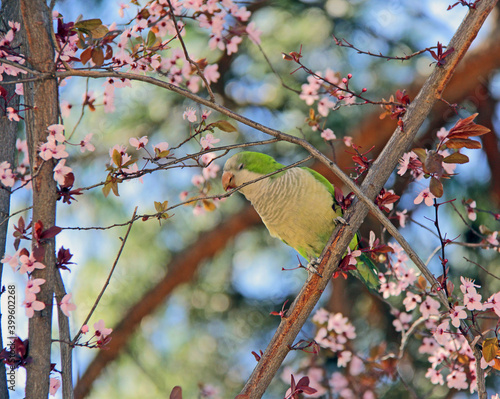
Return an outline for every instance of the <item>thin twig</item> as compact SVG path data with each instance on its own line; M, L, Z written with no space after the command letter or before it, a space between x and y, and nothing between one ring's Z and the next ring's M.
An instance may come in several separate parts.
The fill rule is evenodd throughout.
M122 243L116 257L111 269L105 282L101 290L85 320L80 328L78 332L72 341L73 346L78 340L82 333L83 326L87 324L93 314L99 303L106 289L110 282L112 276L125 245L133 224L133 222L131 222L128 227L127 231L123 239L122 238ZM132 221L134 220L137 212L137 206L133 213L131 220Z

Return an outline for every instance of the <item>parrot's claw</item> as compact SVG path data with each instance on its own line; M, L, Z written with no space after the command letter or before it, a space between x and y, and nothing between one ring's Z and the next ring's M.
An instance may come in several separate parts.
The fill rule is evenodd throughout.
M345 219L340 216L337 216L334 220L334 221L336 224L349 225L349 224Z
M322 277L322 275L318 272L317 267L321 262L321 258L318 258L311 260L305 267L309 272L318 275L321 279Z

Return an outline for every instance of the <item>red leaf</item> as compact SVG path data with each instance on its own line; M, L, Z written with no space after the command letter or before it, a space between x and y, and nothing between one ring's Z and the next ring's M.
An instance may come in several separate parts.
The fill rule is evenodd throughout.
M48 229L42 232L42 233L39 238L42 239L47 239L55 237L58 234L63 230L59 227L57 226L53 226Z
M182 388L179 386L175 386L172 390L169 397L171 399L182 399Z
M92 54L92 49L93 48L89 47L85 50L84 50L80 56L80 59L81 63L85 65L91 58Z

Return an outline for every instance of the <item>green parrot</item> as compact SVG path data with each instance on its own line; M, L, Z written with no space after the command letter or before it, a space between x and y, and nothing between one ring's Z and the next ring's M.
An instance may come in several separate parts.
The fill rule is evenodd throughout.
M253 205L271 235L278 238L296 250L310 262L314 263L321 254L342 214L342 210L335 199L335 188L326 178L317 172L307 167L293 167L243 187L239 190ZM226 191L286 167L275 161L272 157L261 153L244 151L234 155L226 161L222 177L222 185ZM359 261L357 266L361 279L370 286L375 287L379 284L377 275L371 266L366 268ZM350 243L351 251L358 247L358 239L356 235Z

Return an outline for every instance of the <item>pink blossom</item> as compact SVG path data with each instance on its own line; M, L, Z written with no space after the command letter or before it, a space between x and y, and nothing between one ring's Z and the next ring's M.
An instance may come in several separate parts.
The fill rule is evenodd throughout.
M203 120L207 120L210 115L212 112L211 110L207 110L205 109L202 113L201 119Z
M216 178L217 174L217 173L220 169L220 166L214 163L211 163L211 164L204 168L203 167L202 173L205 180L207 180L211 178Z
M39 311L44 309L46 305L42 302L36 300L36 295L32 293L27 293L26 296L24 303L23 301L23 305L25 308L25 312L27 317L30 318L34 316L34 311Z
M404 211L396 211L396 214L398 218L400 226L403 228L406 226L406 220L408 219L407 210L407 209L402 210Z
M410 324L412 320L412 315L404 312L400 312L398 318L393 321L393 324L397 332L408 330L410 326Z
M439 311L440 303L436 300L428 296L425 300L425 301L421 303L419 309L421 313L424 318L428 318L433 315L438 315Z
M459 390L463 389L467 389L468 386L466 373L462 371L458 370L454 370L446 377L447 384L450 389L454 388Z
M241 37L237 36L233 36L226 46L227 54L230 55L233 53L236 53L238 50L238 46L242 41Z
M197 186L201 186L205 181L204 177L201 175L194 175L191 181L193 185Z
M462 276L460 277L461 283L461 284L460 288L463 294L467 293L468 292L476 292L476 288L480 288L480 285L474 284L474 280Z
M337 365L339 367L346 367L347 365L350 361L352 357L352 352L348 351L343 351L338 354Z
M467 314L464 309L466 308L463 306L458 306L458 305L453 307L450 311L450 316L452 321L452 325L457 328L460 326L460 320L465 319L467 318Z
M443 127L436 133L438 139L440 140L444 140L447 135L450 132Z
M93 134L92 133L88 133L80 143L80 149L82 153L86 151L86 150L91 152L95 151L95 147L90 141L92 138Z
M496 314L500 317L500 292L498 292L494 294L488 299L488 303L484 305L484 308L488 308L488 309L492 308Z
M414 204L419 205L423 200L427 206L432 206L434 198L437 198L430 192L429 188L425 188L425 189L421 191L414 201Z
M64 126L60 124L55 124L48 126L47 130L48 130L50 135L54 137L57 142L63 143L67 140L66 139L63 133L64 131Z
M148 141L148 140L147 136L143 136L140 138L130 138L129 141L130 145L131 145L137 149L135 150L140 150L138 149L143 148L147 145Z
M44 279L38 278L36 279L29 279L26 286L25 290L28 294L28 292L35 294L41 291L40 285L44 284L46 280Z
M430 337L424 337L423 339L423 343L419 348L419 353L426 354L434 354L437 348L438 348L438 344L434 338Z
M214 144L220 142L220 139L214 137L212 133L211 135L210 133L200 139L200 143L203 149L206 150L210 148L214 148L215 147Z
M61 385L61 381L58 379L54 378L50 378L50 383L49 381L50 386L49 387L49 391L50 395L55 396Z
M343 137L344 145L346 145L344 146L351 147L353 142L353 138L350 136L345 136Z
M442 385L444 384L444 380L442 375L439 370L437 370L433 368L429 368L426 374L425 373L425 377L430 379L431 383L438 385L436 384Z
M69 117L72 106L73 107L68 101L64 100L60 103L61 114L63 118Z
M17 250L15 254L11 256L12 255L5 254L1 261L1 263L5 263L9 264L12 268L14 272L15 272L18 266L19 260L19 252L21 251Z
M142 176L138 174L139 170L137 163L134 163L127 168L123 168L123 172L124 172L128 174L133 174L139 176L138 179L141 182L139 183L143 183L143 179Z
M113 329L109 328L105 328L105 324L104 320L100 319L97 323L94 323L94 328L96 332L96 336L101 336L104 338L108 336L112 333Z
M330 110L330 109L334 107L335 103L331 101L328 97L323 97L318 103L317 105L319 114L325 117L327 117Z
M451 333L449 329L449 320L445 319L442 323L437 326L433 336L437 343L443 346L445 346L450 339L450 335Z
M62 186L63 185L65 180L65 176L71 172L72 172L72 168L65 166L66 159L61 159L58 163L54 168L53 175L54 175L54 179L58 184Z
M20 121L20 117L18 111L11 107L7 107L6 109L7 113L7 116L10 121L16 121L16 122Z
M86 334L89 330L88 324L87 326L86 324L82 326L81 331L84 334Z
M0 163L0 182L6 187L13 187L15 183L15 177L13 173L10 164L6 161L4 161Z
M475 221L477 219L477 215L474 209L476 208L476 201L471 201L471 202L466 204L467 213L468 217L471 221Z
M25 272L31 273L36 269L41 269L45 268L45 265L40 262L37 261L34 256L32 252L29 257L26 255L21 255L19 258L19 262L21 263L19 271L22 274L27 273Z
M312 321L321 324L323 324L327 322L330 314L328 311L323 308L321 308L317 310L313 316Z
M403 301L404 306L405 304L406 311L410 311L416 308L417 304L421 302L422 300L421 296L413 293L409 290L406 295L406 297Z
M261 41L260 38L261 33L262 35L262 31L258 30L255 25L255 22L251 22L251 23L247 25L246 30L248 36L255 44L259 45Z
M190 107L189 106L183 114L183 119L186 120L186 118L189 122L193 123L197 121L196 111L194 108Z
M327 141L336 139L336 137L334 133L331 129L328 128L322 131L321 136L324 140L328 140Z
M62 299L59 305L62 312L68 317L70 316L70 312L75 310L77 306L73 303L71 301L72 294L68 292Z
M205 67L204 73L205 77L209 83L213 82L217 82L220 77L220 74L218 70L218 66L217 64L213 64Z
M56 140L54 135L49 135L47 138L48 141L40 145L39 154L40 158L46 161L53 158L56 159L60 159L68 157L69 155L65 150L66 146L63 144L56 144Z
M469 289L464 295L464 304L467 308L467 309L471 311L474 310L479 310L479 311L483 310L483 306L481 300L482 300L482 296L481 295L477 293L475 289Z
M16 83L15 88L15 92L16 94L21 96L24 95L24 87L22 83Z

